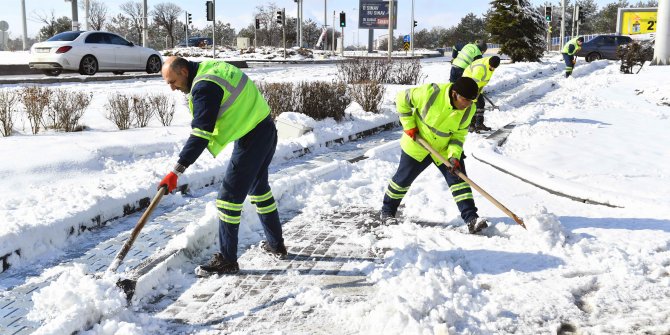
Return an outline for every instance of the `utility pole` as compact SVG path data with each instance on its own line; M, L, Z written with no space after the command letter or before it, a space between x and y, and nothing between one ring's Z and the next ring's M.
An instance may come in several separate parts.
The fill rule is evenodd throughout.
M89 22L90 20L90 0L84 0L84 7L85 15L84 26L84 30L86 31L90 30Z
M561 24L560 33L559 52L563 46L565 42L564 38L565 36L565 12L566 14L565 7L565 0L561 0Z
M335 31L335 27L336 13L337 12L333 11L332 32L332 51L334 55L336 51L336 46Z
M187 12L185 12L185 23L184 27L185 35L185 39L186 47L189 47L188 32L189 17L189 13Z
M25 4L25 0L21 0L21 4L22 22L23 38L22 36L23 50L27 50L27 28L26 15Z
M142 46L144 47L148 47L148 7L147 0L143 0L143 8L142 29Z
M413 58L414 54L414 28L415 24L414 13L414 0L412 0L411 17L411 28L410 43L411 55Z
M326 40L327 40L327 0L324 0L324 28L326 31L323 35ZM323 47L324 53L325 55L326 47L327 43L324 43L327 41L322 41L323 43Z
M575 26L577 18L577 11L578 6L576 4L573 6L572 25L571 34L571 38L573 38L576 36L575 31Z
M215 31L216 21L215 8L216 10L215 0L211 0L213 1L212 5L213 3L212 9L213 7L212 13L213 11L212 31L212 58L216 58L216 51L215 44L216 46Z
M393 33L393 22L394 2L393 0L389 0L389 13L388 34L388 60L391 61L392 52L393 48L393 39L392 41Z
M302 48L303 46L303 0L298 0L299 14L298 22L299 30L299 47Z
M72 16L72 31L79 31L80 29L79 23L78 20L78 13L77 0L64 0L67 2L71 2L71 6L72 6L71 10Z

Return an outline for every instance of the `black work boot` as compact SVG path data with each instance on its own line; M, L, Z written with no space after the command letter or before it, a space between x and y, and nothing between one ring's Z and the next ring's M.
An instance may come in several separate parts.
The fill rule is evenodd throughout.
M474 126L476 132L485 131L489 131L492 129L484 124L484 109L477 109L474 118L475 119Z
M218 252L214 254L208 263L203 265L198 266L195 270L196 276L201 277L209 277L213 275L228 274L234 274L239 272L239 266L237 262L225 259L221 253Z
M389 212L381 211L380 214L380 220L382 224L387 225L393 225L398 224L398 222L393 213Z
M282 243L279 247L275 248L272 248L269 243L265 240L263 240L260 244L260 248L266 253L276 258L281 260L286 259L286 258L288 254L287 250L284 244Z
M474 234L475 234L488 227L488 221L484 218L482 218L474 217L467 222L469 233Z

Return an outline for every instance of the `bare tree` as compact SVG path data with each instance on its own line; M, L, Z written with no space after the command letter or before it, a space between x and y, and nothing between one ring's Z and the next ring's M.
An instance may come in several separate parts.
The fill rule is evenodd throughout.
M128 16L132 31L131 32L133 38L128 39L137 44L141 44L142 38L142 22L143 4L140 2L128 1L120 5L120 10Z
M88 19L91 30L102 30L104 25L107 20L108 8L104 2L96 0L88 0L89 9L88 14ZM85 11L86 3L84 0L79 3L81 9Z
M45 24L39 31L38 36L39 41L45 40L61 32L71 30L71 26L72 22L69 18L64 16L56 19L54 11L52 9L50 15L43 12L43 13L33 12L31 16L31 21Z
M154 22L166 30L170 39L170 47L174 47L174 43L175 35L174 29L177 22L178 17L183 11L179 6L173 3L160 3L154 6L154 8L151 13L153 17Z

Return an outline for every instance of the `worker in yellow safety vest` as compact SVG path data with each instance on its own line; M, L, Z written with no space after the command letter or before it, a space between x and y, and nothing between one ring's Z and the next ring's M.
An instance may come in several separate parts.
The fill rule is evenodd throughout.
M206 148L215 158L230 143L235 142L217 199L219 252L214 253L210 261L196 268L196 276L203 277L240 272L237 260L238 234L241 218L241 212L247 195L255 206L267 240L262 242L259 249L279 259L286 258L287 252L282 235L282 229L275 201L268 180L268 168L277 146L277 131L270 114L270 109L266 101L250 78L238 68L226 62L216 60L193 62L180 57L169 57L162 66L162 77L172 90L178 90L188 95L188 105L192 118L190 135L181 151L176 166L159 182L159 187L165 187L168 193L176 189L178 177L196 160Z
M576 63L576 53L580 50L583 43L585 39L581 36L572 39L567 42L564 46L562 50L562 54L565 64L566 64L565 75L566 78L570 76Z
M482 58L487 49L487 43L482 40L478 40L474 43L467 44L460 49L457 53L456 57L452 59L452 67L450 73L450 77L449 81L452 83L462 76L465 69L474 61L478 59Z
M396 219L397 209L413 182L429 165L434 164L444 176L459 210L462 218L467 225L470 233L476 233L489 226L485 218L479 218L470 186L456 174L457 170L465 174L463 146L475 109L473 103L478 94L478 86L472 78L462 77L453 83L441 84L430 83L402 91L396 96L396 107L404 131L400 143L402 148L399 166L395 174L390 180L384 196L380 217L383 224L397 223ZM452 168L447 168L445 164L415 140L419 135L445 158L449 160Z
M499 56L492 56L479 59L475 61L464 70L463 77L468 77L474 79L479 88L479 93L476 102L476 112L473 120L470 124L469 129L470 132L488 131L492 129L484 124L485 99L482 95L483 89L489 82L495 70L500 64L500 60Z

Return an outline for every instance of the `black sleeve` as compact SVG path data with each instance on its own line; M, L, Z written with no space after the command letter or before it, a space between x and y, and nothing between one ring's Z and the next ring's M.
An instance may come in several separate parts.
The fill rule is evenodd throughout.
M482 55L477 55L479 56L476 56L472 59L474 60L472 61L477 60L482 58Z
M193 120L191 124L192 129L200 129L209 132L213 132L217 118L220 105L224 92L218 85L208 81L199 81L193 88L191 92L193 103ZM182 150L181 150L178 163L187 167L194 163L203 151L207 148L208 140L191 134Z
M571 54L574 52L575 48L576 47L572 44L570 44L568 48L568 53Z

